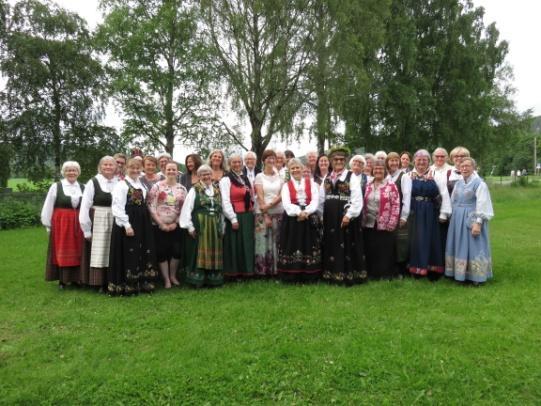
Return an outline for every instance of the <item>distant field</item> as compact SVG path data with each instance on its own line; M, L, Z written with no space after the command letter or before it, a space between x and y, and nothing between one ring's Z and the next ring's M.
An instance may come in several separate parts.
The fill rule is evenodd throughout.
M1 281L0 290L0 402L7 404L309 404L503 404L539 404L541 397L541 215L541 188L493 187L496 216L490 225L496 279L481 288L460 286L446 279L433 284L423 279L371 283L349 289L324 285L290 286L271 281L231 284L216 290L175 289L131 298L110 298L87 289L58 291L56 284L43 282L46 232L40 228L0 232Z
M17 185L19 184L23 184L27 185L33 189L34 189L34 187L33 183L29 181L25 178L12 178L8 180L8 188L12 188L14 190L12 191L17 191Z

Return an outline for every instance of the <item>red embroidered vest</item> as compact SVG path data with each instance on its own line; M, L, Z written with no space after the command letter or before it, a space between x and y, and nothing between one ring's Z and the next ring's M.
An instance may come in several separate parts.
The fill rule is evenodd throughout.
M298 205L299 203L298 204L297 192L294 185L294 181L292 178L288 183L288 187L290 195L290 199L292 204ZM305 205L307 206L310 204L311 200L311 185L309 176L304 178L305 184L306 201Z
M235 212L236 213L243 213L247 211L245 205L245 196L248 191L247 190L246 186L237 186L231 181L230 195L230 199ZM252 210L253 206L251 199L250 200L250 211Z

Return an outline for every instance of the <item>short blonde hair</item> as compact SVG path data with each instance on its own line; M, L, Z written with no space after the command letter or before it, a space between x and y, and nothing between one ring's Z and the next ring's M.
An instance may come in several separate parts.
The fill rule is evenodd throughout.
M454 156L460 153L461 153L467 157L470 157L470 151L466 148L462 146L456 146L450 153L450 157L452 160Z
M79 176L81 173L81 169L79 163L75 161L67 161L63 163L61 170L61 174L64 178L66 170L69 168L75 168L78 172Z

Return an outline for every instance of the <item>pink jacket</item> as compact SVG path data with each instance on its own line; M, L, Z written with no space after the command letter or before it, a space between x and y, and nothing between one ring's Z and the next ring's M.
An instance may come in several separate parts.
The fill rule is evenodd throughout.
M398 190L395 184L388 181L384 186L380 188L380 195L379 210L376 221L377 221L377 230L394 231L398 224L400 213L400 199ZM367 198L373 190L373 183L371 182L367 185L364 197L363 220L363 224L364 224L366 213Z

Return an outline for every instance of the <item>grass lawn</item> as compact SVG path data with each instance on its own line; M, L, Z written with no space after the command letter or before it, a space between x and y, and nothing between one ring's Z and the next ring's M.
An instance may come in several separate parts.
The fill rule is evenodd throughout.
M464 287L445 280L434 283L423 280L375 282L349 289L324 285L288 286L273 282L236 283L217 290L178 289L130 298L112 298L86 290L69 289L60 293L56 284L43 282L46 233L41 228L0 232L1 283L0 288L0 403L196 404L205 403L362 404L539 404L541 397L541 188L493 188L496 218L491 223L495 279L482 288Z

